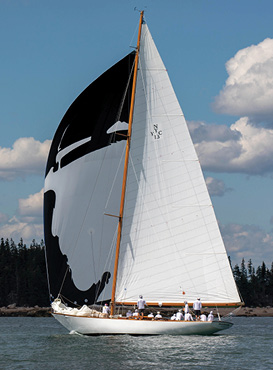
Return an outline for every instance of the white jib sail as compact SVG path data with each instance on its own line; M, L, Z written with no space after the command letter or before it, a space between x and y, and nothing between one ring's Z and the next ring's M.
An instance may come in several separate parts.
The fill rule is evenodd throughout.
M133 123L125 205L116 294L116 302L131 302L136 300L141 293L148 302L178 303L186 300L193 301L199 296L204 303L230 303L241 302L238 293L214 212L201 169L181 108L174 92L166 70L154 43L146 24L143 24L140 48L140 56Z

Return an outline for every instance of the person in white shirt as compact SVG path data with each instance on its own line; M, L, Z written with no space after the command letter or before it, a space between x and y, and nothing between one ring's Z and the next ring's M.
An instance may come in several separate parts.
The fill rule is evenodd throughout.
M171 320L176 320L176 314L174 313L171 318Z
M103 306L103 308L102 313L105 314L109 315L110 313L110 309L107 303Z
M128 310L126 314L126 316L127 318L132 317L132 313L131 310Z
M191 314L190 313L186 313L184 319L186 321L193 321L193 318Z
M182 320L183 318L182 310L181 309L177 312L176 316L176 320Z
M210 314L208 316L208 321L213 321L214 319L213 311L210 311Z
M184 311L185 315L187 313L189 313L189 307L187 301L184 301L185 307L184 306Z
M200 317L201 313L202 304L200 300L200 298L199 298L193 303L193 307L196 318L197 320Z
M152 312L148 314L148 317L153 318L154 318L154 314Z
M133 319L138 319L139 318L139 314L138 309L135 309L135 311L132 316L135 318Z
M205 313L201 314L200 319L202 321L207 321L207 318L205 314L203 314Z
M137 303L138 311L142 317L144 315L144 311L146 305L147 307L146 301L144 300L142 295L140 295Z
M155 319L162 319L162 316L158 310L156 317L155 315Z

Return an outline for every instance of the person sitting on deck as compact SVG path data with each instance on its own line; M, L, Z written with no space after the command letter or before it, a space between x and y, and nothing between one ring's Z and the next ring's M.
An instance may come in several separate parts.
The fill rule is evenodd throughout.
M214 319L213 311L210 311L210 314L208 316L208 321L213 321Z
M128 310L126 314L127 319L128 318L132 317L132 314L131 310Z
M151 311L148 315L149 318L154 318L154 315Z
M193 318L191 314L190 313L186 313L184 319L186 321L193 321Z
M200 321L207 321L207 318L205 314L203 312L200 317Z
M138 310L139 309L135 309L135 311L132 316L135 318L133 319L138 319L140 316Z
M155 319L162 319L162 316L158 310L156 317L155 315Z
M102 313L108 315L110 314L110 309L107 303L105 303L105 305L103 307Z
M182 310L180 308L176 315L176 320L182 320L183 318Z
M171 320L176 320L176 314L174 313L171 318Z

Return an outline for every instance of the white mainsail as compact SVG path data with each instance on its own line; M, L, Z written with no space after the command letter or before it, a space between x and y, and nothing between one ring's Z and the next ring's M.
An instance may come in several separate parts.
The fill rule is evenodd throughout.
M136 301L139 294L143 294L148 303L180 303L185 300L192 302L199 296L204 303L231 304L240 302L239 296L211 202L201 169L187 126L183 113L174 92L165 67L157 50L146 24L142 24L139 67L137 81L128 173L118 271L116 294L116 301L125 303Z

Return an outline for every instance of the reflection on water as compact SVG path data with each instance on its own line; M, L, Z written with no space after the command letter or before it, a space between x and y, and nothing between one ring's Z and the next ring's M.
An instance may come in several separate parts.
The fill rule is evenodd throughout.
M70 334L52 318L8 318L2 317L0 321L0 346L1 350L0 369L73 369L77 370L86 369L148 369L235 369L273 369L272 353L273 339L273 318L233 318L234 325L231 329L212 336L184 336L174 337L170 336L150 337L115 336L91 337L74 334Z

